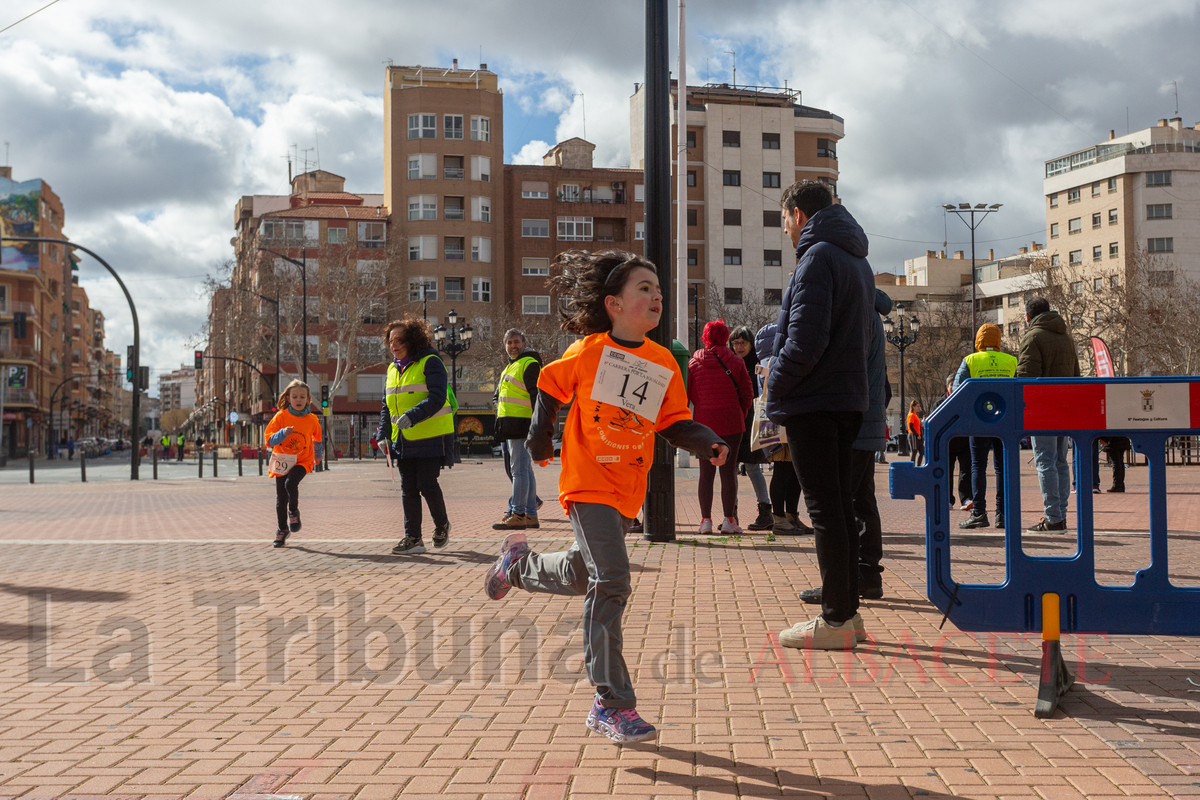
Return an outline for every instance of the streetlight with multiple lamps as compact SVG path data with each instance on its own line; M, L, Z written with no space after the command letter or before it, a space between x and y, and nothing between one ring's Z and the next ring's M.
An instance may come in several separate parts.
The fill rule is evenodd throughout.
M998 203L989 205L984 202L973 206L969 203L960 203L956 204L944 204L943 208L950 213L954 213L971 229L971 286L972 320L971 332L973 336L978 327L976 323L976 275L975 230L981 224L988 214L997 212L1003 205ZM979 217L978 223L976 219L977 213Z
M452 308L447 316L448 327L440 325L434 329L434 338L436 347L440 352L448 354L452 361L452 388L456 396L458 392L456 361L458 356L470 349L474 329L466 322L461 328L455 329L458 319L457 313Z
M904 307L904 302L896 302L896 308L897 320L895 321L889 316L883 320L886 341L898 348L900 356L900 409L901 429L903 433L898 440L898 454L902 456L907 455L907 432L905 428L906 411L905 402L904 351L910 346L917 341L920 327L920 320L914 315L907 323L908 331L905 330L906 321L903 315Z

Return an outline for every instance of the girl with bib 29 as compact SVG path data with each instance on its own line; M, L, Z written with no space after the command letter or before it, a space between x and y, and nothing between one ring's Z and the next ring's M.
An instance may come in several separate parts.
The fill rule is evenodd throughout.
M283 547L290 533L302 529L298 508L298 484L314 468L316 460L322 457L322 436L320 423L311 406L311 394L308 386L300 380L292 380L279 397L279 409L265 430L266 443L272 450L267 473L275 479L277 492L277 517L278 527L274 542L274 547Z
M631 253L609 250L600 252L568 251L557 257L558 274L548 282L568 304L560 325L564 331L586 337L568 347L562 358L542 368L532 422L525 445L534 460L544 466L553 455L552 435L560 407L573 400L563 433L559 498L572 524L574 542L567 551L543 555L530 551L524 533L509 534L502 543L500 557L487 573L485 588L490 599L499 600L513 587L528 591L562 595L584 595L583 624L586 669L597 693L585 725L621 744L656 737L656 729L637 714L635 694L622 652L622 616L631 591L630 568L624 537L644 500L656 433L718 466L730 455L728 445L708 428L692 421L682 375L670 350L643 337L659 323L663 300L653 263Z

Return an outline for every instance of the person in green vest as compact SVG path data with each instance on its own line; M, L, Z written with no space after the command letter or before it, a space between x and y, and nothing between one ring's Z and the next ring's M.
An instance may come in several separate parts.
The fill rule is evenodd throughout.
M161 438L162 452L162 457L165 461L169 457L169 453L171 444L170 434L164 433Z
M185 439L182 431L178 431L176 438L176 461L182 462L184 458L185 443Z
M970 456L972 476L973 504L970 517L958 524L960 529L984 528L991 526L986 512L987 462L988 452L992 451L997 484L996 491L996 528L1005 528L1003 507L1004 489L1003 448L1001 439L993 437L970 437ZM979 327L975 340L976 352L965 357L955 377L954 390L966 380L1009 378L1015 377L1018 359L1000 350L1002 332L998 326L990 323Z
M388 367L385 384L385 394L377 438L381 446L388 446L400 474L405 536L391 552L397 555L413 555L426 552L422 536L422 496L428 505L434 524L433 545L440 549L448 544L451 527L438 477L443 466L449 466L453 457L454 417L449 395L447 371L432 343L432 331L425 319L407 318L388 323L384 332L385 341L393 357L393 363Z
M536 482L531 458L523 443L529 430L541 367L539 353L528 348L525 334L516 328L505 332L505 350L510 362L502 373L496 389L495 402L496 411L495 437L501 441L511 468L512 489L507 512L502 520L492 526L498 530L521 530L540 527L537 515Z

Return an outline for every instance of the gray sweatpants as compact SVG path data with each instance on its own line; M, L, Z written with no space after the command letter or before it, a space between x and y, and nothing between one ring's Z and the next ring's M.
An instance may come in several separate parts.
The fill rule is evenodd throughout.
M528 591L564 595L585 595L582 626L585 646L585 666L590 680L596 687L601 706L620 709L635 709L636 699L622 651L622 617L631 589L629 561L624 539L632 520L623 516L612 506L593 503L572 503L568 512L576 541L566 551L544 555L532 552L511 567L508 579L512 586Z

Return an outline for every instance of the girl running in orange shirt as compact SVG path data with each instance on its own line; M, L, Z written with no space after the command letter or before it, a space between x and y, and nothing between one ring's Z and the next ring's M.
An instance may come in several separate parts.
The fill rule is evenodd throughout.
M637 714L635 694L621 649L623 612L631 590L629 561L624 539L632 519L643 504L656 431L676 447L683 447L719 466L728 456L728 446L708 428L692 421L682 377L671 351L643 337L659 323L663 300L653 264L639 256L614 249L600 252L567 251L556 259L562 272L548 282L568 303L560 325L564 331L587 337L570 345L562 358L542 368L531 427L525 445L534 459L544 466L553 454L552 436L559 408L573 400L563 434L559 500L569 516L576 541L565 552L543 555L530 551L524 533L512 533L503 540L500 557L487 573L485 588L490 599L501 600L513 586L527 591L563 595L585 595L583 618L586 669L597 693L586 726L621 744L656 737L656 729Z
M283 547L290 533L302 529L298 509L298 483L314 468L316 459L322 458L322 437L319 419L312 411L310 388L300 380L293 380L279 397L279 410L267 427L265 433L267 445L273 448L269 463L268 474L276 479L278 527L273 547Z

